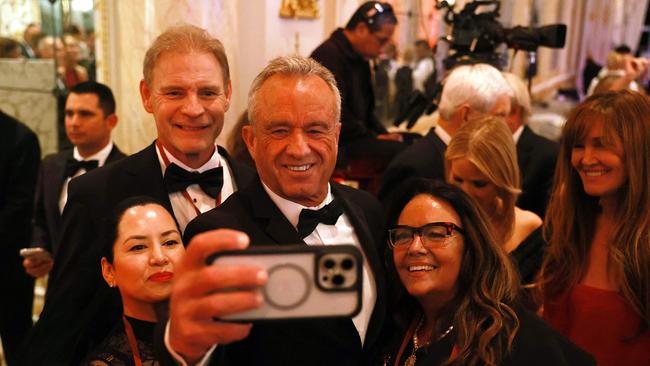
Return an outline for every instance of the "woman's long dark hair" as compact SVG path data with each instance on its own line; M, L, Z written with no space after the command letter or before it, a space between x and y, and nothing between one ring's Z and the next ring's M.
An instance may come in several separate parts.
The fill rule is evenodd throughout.
M443 332L442 328L452 324L456 333L457 358L448 361L445 365L497 365L504 359L510 350L519 325L519 321L512 307L517 295L519 284L517 272L506 253L496 241L486 225L487 219L475 205L474 201L460 189L445 183L421 178L415 178L405 181L397 190L387 210L387 227L394 227L403 209L417 195L427 195L443 200L452 206L460 218L464 232L464 251L454 297L441 311L442 316L436 324L435 332ZM415 315L422 311L414 298L410 296L400 281L394 266L392 252L387 244L387 265L392 296L393 319L397 324L399 329L406 329Z
M617 193L616 222L608 248L608 264L618 280L619 291L626 302L641 318L639 333L647 329L650 325L650 99L642 94L625 90L591 96L572 111L563 129L553 189L545 220L545 233L549 246L540 274L540 289L543 300L549 301L574 288L587 271L597 215L600 211L599 197L590 196L585 192L581 178L570 162L573 146L581 142L593 124L603 122L604 143L610 145L619 140L623 147L625 168L628 176L627 180Z

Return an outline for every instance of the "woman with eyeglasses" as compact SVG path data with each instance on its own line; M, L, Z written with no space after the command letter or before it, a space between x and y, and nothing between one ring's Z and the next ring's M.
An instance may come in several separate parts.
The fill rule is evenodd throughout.
M520 191L520 173L517 161L516 149L511 132L502 118L487 116L465 123L452 138L445 154L446 177L449 183L457 186L474 198L480 207L489 218L494 237L515 262L522 284L527 285L533 283L542 264L545 245L541 232L542 220L535 213L518 208L515 204Z
M513 305L518 289L517 275L504 250L496 242L486 223L486 218L476 207L473 200L461 190L445 183L419 178L408 180L397 190L388 211L389 226L387 260L390 285L394 291L391 318L383 332L387 343L380 353L383 357L374 364L411 366L430 365L587 365L594 364L590 357L560 336L533 314Z
M647 96L635 92L621 91L594 95L573 110L563 129L552 198L546 215L549 232L549 250L541 271L541 287L544 304L543 316L555 329L595 356L599 365L650 365L650 101Z
M185 254L180 232L172 215L155 199L147 197L134 197L125 200L118 204L112 216L107 222L108 231L114 244L109 248L105 248L105 254L101 261L101 272L108 286L119 291L123 306L123 314L111 332L104 340L86 359L83 364L96 366L103 365L160 365L153 350L154 329L164 302L170 296L175 266Z

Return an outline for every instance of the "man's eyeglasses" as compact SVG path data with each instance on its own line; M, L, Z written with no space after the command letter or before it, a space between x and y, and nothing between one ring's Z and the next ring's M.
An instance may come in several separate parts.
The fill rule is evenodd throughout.
M383 46L391 40L391 38L389 37L380 37L374 32L369 33L374 37L380 46Z
M449 242L447 239L453 236L454 232L465 234L464 230L453 223L447 222L434 222L416 228L404 225L400 225L388 230L389 234L389 243L392 248L407 248L414 242L415 234L419 236L423 245L434 248L439 248L447 246Z

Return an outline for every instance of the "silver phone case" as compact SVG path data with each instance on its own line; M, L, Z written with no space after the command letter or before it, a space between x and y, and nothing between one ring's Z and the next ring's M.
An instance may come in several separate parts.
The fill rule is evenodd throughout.
M250 322L313 318L328 318L353 317L361 311L362 291L362 255L354 245L329 245L325 246L285 245L283 246L259 246L240 251L231 251L215 253L206 260L208 264L224 266L235 265L248 265L261 267L267 270L269 277L266 285L257 290L263 297L263 305L256 309L223 317L219 320ZM351 268L346 269L350 262L345 260L354 262ZM333 263L332 268L325 267ZM335 284L335 279L342 284Z

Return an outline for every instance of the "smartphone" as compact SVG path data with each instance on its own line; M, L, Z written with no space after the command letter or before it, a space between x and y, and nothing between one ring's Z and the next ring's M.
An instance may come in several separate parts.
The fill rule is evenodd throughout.
M20 249L19 253L21 257L26 258L33 258L33 259L42 261L49 260L51 259L51 255L48 251L41 247L36 247L32 248L24 248Z
M214 254L207 259L208 264L224 266L249 265L261 267L267 271L269 277L265 286L255 289L262 295L263 303L259 308L222 317L218 320L225 321L258 322L279 320L352 317L360 312L362 297L362 257L355 245L325 245L317 246L295 245L253 247L245 250L220 252Z

